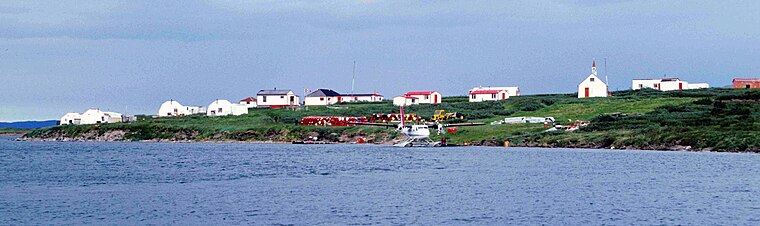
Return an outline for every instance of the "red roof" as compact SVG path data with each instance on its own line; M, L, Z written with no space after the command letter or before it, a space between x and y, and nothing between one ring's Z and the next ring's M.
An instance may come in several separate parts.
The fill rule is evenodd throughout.
M252 97L248 97L239 101L242 101L240 102L247 101L256 101L256 99Z
M733 81L736 82L760 82L760 78L734 78Z
M437 91L410 91L405 94L405 96L414 95L429 95Z
M474 90L476 91L471 91L468 93L473 94L499 94L497 93L501 92L505 90Z

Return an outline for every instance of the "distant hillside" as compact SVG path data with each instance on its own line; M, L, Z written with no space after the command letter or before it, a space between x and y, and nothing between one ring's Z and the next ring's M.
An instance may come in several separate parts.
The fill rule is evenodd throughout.
M32 129L48 127L54 126L58 125L56 120L48 120L46 121L33 121L11 122L0 122L0 128L15 128L28 129Z

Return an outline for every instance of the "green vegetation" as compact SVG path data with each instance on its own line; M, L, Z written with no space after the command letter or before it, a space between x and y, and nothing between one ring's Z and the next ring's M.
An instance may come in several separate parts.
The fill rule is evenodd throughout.
M435 110L443 109L449 112L462 112L469 121L488 123L510 117L523 116L554 117L560 125L569 125L568 120L590 121L590 125L574 132L543 132L548 129L539 124L491 125L472 127L460 127L457 132L445 135L450 143L470 143L478 145L501 145L506 140L517 146L662 149L686 149L726 151L760 151L760 90L705 89L663 92L654 90L622 91L613 93L613 97L605 98L579 99L572 94L520 96L497 102L469 103L466 97L446 97L440 105L418 105L407 107L406 112L417 114L429 120ZM399 109L387 101L380 103L353 103L341 104L330 107L309 107L297 109L251 109L247 115L218 117L193 116L173 118L148 118L139 122L96 125L64 126L41 129L30 132L28 138L82 137L88 139L103 135L111 131L124 131L124 140L196 140L276 141L287 142L317 135L322 139L339 142L351 142L362 136L372 142L387 142L399 136L394 130L380 127L324 127L295 125L294 121L306 116L368 116L373 113L398 113ZM432 139L440 139L442 135L436 135Z
M28 129L12 128L0 128L0 135L19 135L24 134L28 132L32 131L32 129Z

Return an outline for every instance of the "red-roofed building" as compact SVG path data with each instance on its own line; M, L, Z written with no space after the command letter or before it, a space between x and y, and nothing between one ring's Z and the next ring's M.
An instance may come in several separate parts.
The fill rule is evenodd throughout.
M414 97L418 98L420 104L437 104L441 103L442 96L439 92L435 91L413 91L405 93L405 96Z
M520 92L518 87L475 87L468 92L469 98L469 102L495 101L507 99L512 96L519 96Z
M747 89L752 88L760 88L760 79L758 78L734 78L733 81L733 87L736 88L743 88Z
M257 102L256 98L252 97L249 96L249 97L242 99L239 102L240 105L244 105L248 108L256 108L257 106Z

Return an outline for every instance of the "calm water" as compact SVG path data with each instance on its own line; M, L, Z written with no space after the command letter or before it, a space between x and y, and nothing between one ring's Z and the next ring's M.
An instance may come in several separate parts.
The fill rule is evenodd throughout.
M459 148L411 149L363 145L306 146L245 144L88 143L43 143L15 142L0 136L0 223L7 224L339 224L532 224L570 225L585 224L687 224L700 225L721 224L760 225L760 154L739 154L667 152L463 147Z

